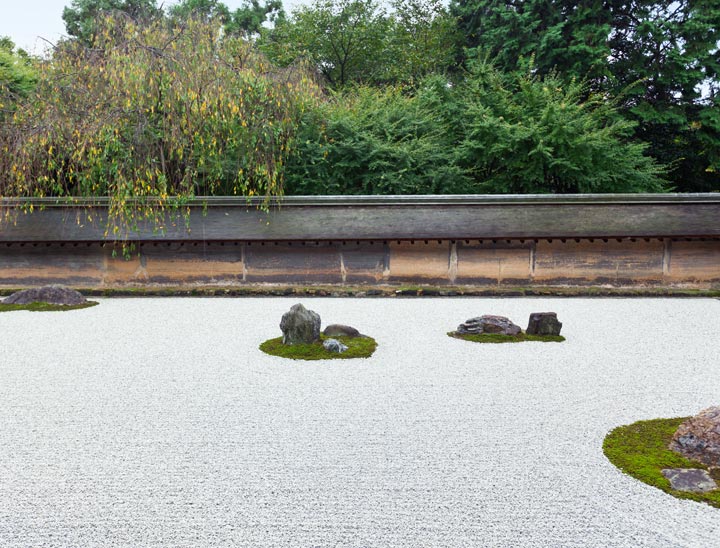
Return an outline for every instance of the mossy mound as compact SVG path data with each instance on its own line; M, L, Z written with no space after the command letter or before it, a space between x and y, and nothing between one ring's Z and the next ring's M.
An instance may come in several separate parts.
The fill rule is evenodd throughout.
M86 303L74 305L62 305L43 302L35 302L27 304L6 304L0 303L0 312L19 311L21 310L39 312L56 311L66 311L82 309L92 307L98 305L99 303L95 301L87 301Z
M677 429L688 417L678 418L646 420L615 428L606 437L603 444L603 451L609 461L626 474L647 484L662 490L677 498L688 499L706 503L712 506L720 508L720 489L705 493L695 493L675 490L671 488L670 481L663 476L662 470L669 468L690 468L707 470L708 467L698 462L687 459L668 448L673 435ZM720 484L720 470L716 469L710 475Z
M514 336L510 335L484 333L480 334L460 334L454 331L447 333L449 337L480 343L515 343L531 341L540 342L562 342L566 340L562 335L529 335L524 332Z
M369 358L377 348L377 343L372 337L331 337L346 345L349 349L342 353L336 353L326 350L322 343L327 337L320 335L320 341L309 344L286 345L282 343L282 337L274 338L263 342L259 348L264 352L270 355L291 359L302 360L340 359Z

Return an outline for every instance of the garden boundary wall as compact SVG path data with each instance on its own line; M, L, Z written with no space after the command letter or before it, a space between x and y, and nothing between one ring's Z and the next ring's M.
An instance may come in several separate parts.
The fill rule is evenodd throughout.
M417 196L289 197L270 202L268 211L261 210L259 200L217 197L193 200L186 207L189 217L166 212L160 226L144 221L127 234L107 232L108 206L103 200L1 200L0 205L11 215L0 223L0 289L14 289L56 283L83 289L238 288L253 285L394 287L422 286L498 288L509 287L626 287L720 289L720 194L664 194L656 195ZM135 248L125 259L120 244L124 239Z

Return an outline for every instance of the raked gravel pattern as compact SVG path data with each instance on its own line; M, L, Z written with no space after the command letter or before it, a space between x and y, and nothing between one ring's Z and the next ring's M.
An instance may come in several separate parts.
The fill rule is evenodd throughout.
M324 323L346 323L376 338L380 348L367 360L303 362L268 356L257 349L260 342L279 335L279 319L298 299L269 298L205 299L102 299L99 307L63 313L0 313L0 547L15 547L495 547L720 547L720 510L670 496L620 473L602 455L602 439L611 428L643 419L691 415L720 401L720 299L302 299L303 304L319 313ZM567 342L479 345L445 336L467 318L484 314L506 315L524 328L533 311L556 311Z

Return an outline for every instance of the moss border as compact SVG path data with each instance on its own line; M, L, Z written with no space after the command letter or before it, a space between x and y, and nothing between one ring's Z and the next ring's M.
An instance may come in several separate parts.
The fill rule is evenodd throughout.
M282 337L270 339L260 344L259 349L269 355L295 360L318 360L347 359L370 358L377 348L377 342L373 338L365 336L357 337L346 337L342 336L332 337L326 337L320 334L320 340L314 343L304 344L286 345L282 343ZM322 342L328 338L333 338L348 346L348 350L342 353L330 352L323 347Z
M562 342L566 340L562 335L529 335L523 332L516 336L486 333L478 334L459 334L454 331L446 333L449 337L477 343L488 343L492 344L530 342Z
M691 468L708 470L707 466L702 463L688 459L669 449L668 447L673 435L681 423L690 417L677 418L644 420L614 428L606 436L603 443L603 452L610 462L626 474L642 482L657 488L677 498L698 501L720 509L720 489L706 493L695 493L675 490L670 487L670 482L662 474L662 468ZM716 469L710 473L720 486L720 469Z
M665 297L682 298L720 298L720 287L701 289L694 289L667 287L610 287L588 286L434 286L402 286L380 285L357 286L349 285L316 285L248 284L229 287L208 285L192 286L175 285L169 286L160 285L104 288L90 287L78 288L84 295L106 297L137 297L158 296L181 297L273 297L278 296L379 298L414 297L585 297L661 298ZM0 296L7 296L23 288L0 288Z
M28 304L6 304L0 303L0 312L23 311L41 312L68 311L89 308L100 304L96 301L87 301L86 303L77 305L62 305L43 302L35 302Z

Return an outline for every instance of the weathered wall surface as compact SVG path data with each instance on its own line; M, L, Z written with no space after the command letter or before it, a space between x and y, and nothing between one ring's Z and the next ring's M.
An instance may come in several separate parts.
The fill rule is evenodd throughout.
M96 289L135 287L180 286L238 286L263 283L289 284L414 285L546 286L559 285L674 286L701 288L720 287L720 240L622 239L618 240L460 241L443 240L413 241L247 243L243 242L159 242L138 244L135 253L127 260L110 246L97 243L62 244L58 243L0 244L0 287L14 288L53 283Z
M33 214L23 214L20 200L0 199L0 210L16 213L0 223L0 289L56 283L91 289L218 286L239 287L261 284L393 286L424 285L494 287L531 286L584 286L720 288L720 194L663 194L657 195L427 196L287 197L264 213L245 199L219 197L196 200L187 207L193 212L187 220L167 214L164 233L153 224L140 222L122 236L135 245L135 252L127 261L114 245L119 236L107 230L108 203L98 200L77 200L70 203L47 198L35 200Z

